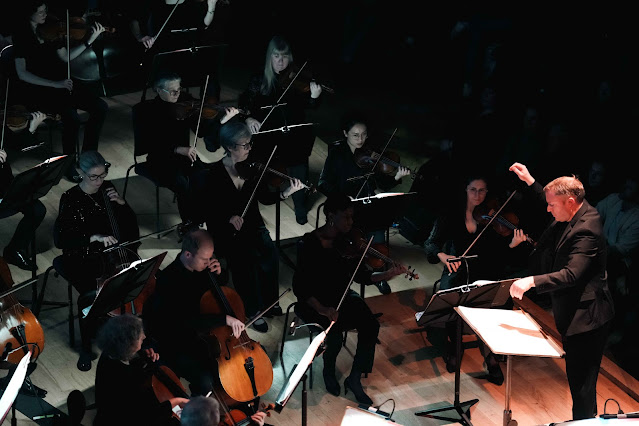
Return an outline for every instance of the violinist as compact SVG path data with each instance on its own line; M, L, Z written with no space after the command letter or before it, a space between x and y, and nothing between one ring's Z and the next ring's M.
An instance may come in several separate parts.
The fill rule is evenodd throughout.
M77 302L79 311L91 304L95 298L97 287L97 279L103 276L110 266L102 252L105 248L121 242L136 240L139 236L139 229L136 215L110 182L106 181L110 165L98 151L86 151L79 156L78 171L81 178L80 183L63 193L60 200L58 214L54 227L54 244L63 251L63 271L59 271L76 289L80 293ZM79 321L82 340L82 348L77 366L82 371L88 371L91 367L91 338L98 325L89 323L81 315ZM114 224L110 218L111 212L120 235L120 242L115 235Z
M13 179L12 171L7 159L7 154L5 150L0 149L0 220L9 217L21 212L24 215L17 225L11 239L4 249L3 256L6 262L14 265L24 270L31 271L37 269L37 265L34 264L29 254L29 248L33 240L34 233L45 217L46 212L46 208L42 202L37 199L25 204L18 209L12 208L3 208L1 201L9 187Z
M261 215L257 202L268 205L287 198L303 188L303 184L296 178L291 179L287 188L279 192L271 191L263 179L256 188L260 176L246 176L238 172L237 165L246 161L252 148L251 133L247 125L239 121L233 121L221 127L220 134L220 142L226 153L224 157L211 165L209 180L205 186L207 194L215 194L216 202L206 209L206 224L219 246L221 254L227 259L234 286L244 302L246 314L250 318L277 300L279 289L279 257L278 252ZM261 332L268 332L268 325L263 318L258 318L253 324L254 329ZM276 304L266 316L282 314L280 306Z
M96 414L93 426L110 425L141 425L145 424L163 426L180 425L180 421L173 415L172 407L183 407L190 401L182 397L176 397L164 402L159 402L152 388L152 365L161 363L160 355L148 346L143 349L146 337L142 319L132 314L124 314L109 318L99 331L97 339L98 345L102 351L98 362L95 379Z
M372 372L376 342L379 330L379 323L362 297L352 289L348 290L339 311L336 310L360 259L344 255L345 237L352 231L354 209L350 198L344 194L332 193L327 199L324 205L326 223L318 229L305 234L298 244L297 266L293 278L293 289L298 301L295 312L307 323L317 323L326 329L331 321L336 321L326 337L326 349L323 355L324 363L323 376L327 391L338 397L342 391L336 376L336 360L342 346L342 335L345 330L357 329L358 341L351 372L344 382L344 394L351 390L359 403L372 405L373 401L365 392L361 383L361 374ZM373 272L361 267L356 271L355 282L370 284L380 280L388 280L395 276L405 273L407 269L402 265L395 265L385 272Z
M204 395L213 389L216 382L217 373L215 360L210 359L210 355L203 340L199 338L199 333L216 327L229 326L233 331L234 336L238 337L244 329L244 323L232 316L221 314L200 314L200 303L203 294L212 288L209 272L219 275L222 271L220 264L214 253L215 247L210 234L205 229L191 229L183 236L181 252L171 264L158 273L155 292L144 302L143 317L146 330L163 356L166 363L175 373L189 381L191 395Z
M322 86L314 81L308 82L308 91L291 88L286 90L292 80L287 77L298 68L294 61L290 43L280 36L275 36L269 41L263 71L252 76L246 89L239 99L239 107L250 112L245 121L253 134L263 131L278 129L255 137L255 151L251 155L259 161L265 161L274 146L278 146L276 157L287 168L287 174L305 183L308 179L308 159L312 151L315 139L315 132L312 125L307 125L307 110L316 109L320 104ZM297 192L293 197L297 224L307 224L306 192ZM296 127L286 127L299 124L303 125Z
M220 406L216 399L210 397L198 396L191 399L185 406L181 413L180 424L183 426L216 426L220 425ZM251 424L261 426L265 424L264 420L267 414L261 411L251 415Z
M195 190L203 185L206 166L198 157L196 147L192 146L191 133L198 129L198 123L200 100L194 103L198 106L193 111L190 107L194 97L182 91L180 75L170 72L162 72L155 78L154 87L157 97L134 106L133 125L137 136L148 148L147 163L150 173L161 185L169 188L176 193L179 212L182 222L201 223L197 215ZM225 123L238 113L238 109L230 107L210 122L200 121L198 136L217 134L220 125Z
M15 64L21 87L18 91L24 98L24 102L29 109L53 113L60 113L63 126L62 142L64 155L73 155L79 142L79 130L82 122L77 110L80 109L88 113L89 119L84 125L84 136L82 144L82 151L96 150L108 107L107 103L80 84L74 84L69 75L68 61L72 61L90 47L105 29L99 22L94 25L86 41L75 46L71 46L67 37L56 37L51 41L42 29L47 17L47 6L42 0L26 0L24 4L24 11L13 35ZM75 182L78 176L75 167L71 166L67 173L67 178Z
M370 143L366 143L368 139L368 129L367 120L356 113L350 113L343 118L342 129L345 140L330 149L319 179L318 187L321 192L327 196L337 192L346 194L354 198L358 198L375 195L378 190L386 191L401 183L401 178L411 173L408 168L399 166L393 176L377 173L367 178L362 177L372 171L358 166L357 157L363 148L370 147ZM375 236L374 243L385 243L385 233L375 222L374 218L361 214L356 209L355 218L357 227ZM386 281L380 281L375 285L382 294L389 294L392 290Z
M38 127L49 117L41 111L27 112L21 106L16 108L9 107L7 113L9 123L4 123L6 143L8 147L19 149L36 146L40 143L36 134ZM12 112L16 114L16 124L15 128L10 122Z
M488 179L478 174L466 177L463 195L436 219L430 234L424 245L428 261L432 264L441 262L444 266L439 283L439 289L443 290L468 284L480 279L496 280L505 278L506 268L511 259L515 259L519 251L508 250L514 249L527 239L522 229L514 229L512 237L505 237L491 229L482 232L487 225L477 217L476 212L482 209L487 200L488 186ZM445 358L447 370L452 373L457 369L455 346L457 337L455 320L446 324L447 337ZM488 371L487 380L500 386L503 382L504 377L497 359L479 339L480 349L483 353ZM475 243L467 254L479 256L478 258L466 260L466 265L460 261L450 262L448 260L462 255L474 241Z

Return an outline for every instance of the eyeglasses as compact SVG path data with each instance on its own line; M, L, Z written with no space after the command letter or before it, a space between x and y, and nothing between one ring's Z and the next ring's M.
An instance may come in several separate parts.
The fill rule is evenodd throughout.
M175 96L179 95L182 89L181 87L176 90L167 90L162 88L161 90L173 96Z
M253 147L253 142L251 141L245 144L235 144L236 147L240 147L244 149L244 150L248 150Z
M466 190L474 194L479 194L481 195L486 194L488 190L485 188L478 189L473 187L469 188Z
M91 181L95 181L99 179L103 180L107 177L108 173L108 171L98 175L87 175L88 179ZM86 175L86 172L85 173Z

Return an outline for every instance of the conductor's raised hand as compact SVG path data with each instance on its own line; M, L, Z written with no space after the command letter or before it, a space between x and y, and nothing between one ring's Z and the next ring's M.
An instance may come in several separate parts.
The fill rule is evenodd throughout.
M525 165L520 163L516 162L510 166L509 171L513 172L517 175L519 179L526 183L529 186L533 184L535 180L530 173Z

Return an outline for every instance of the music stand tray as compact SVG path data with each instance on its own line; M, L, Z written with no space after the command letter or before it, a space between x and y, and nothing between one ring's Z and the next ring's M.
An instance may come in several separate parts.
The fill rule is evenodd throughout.
M452 406L417 412L415 415L437 419L454 421L466 426L472 426L468 413L471 406L477 403L478 399L460 402L460 380L462 333L462 320L455 308L460 306L488 308L503 307L510 299L509 289L514 279L495 281L480 280L470 284L448 289L440 290L433 294L425 310L415 314L417 324L421 326L433 325L456 320L457 326L456 350L457 358L457 368L455 372L455 398ZM460 418L440 416L435 414L449 410L455 410Z
M119 308L123 309L126 304L133 301L142 291L144 287L154 275L166 255L166 251L152 258L134 262L127 268L106 280L98 292L93 303L82 311L85 318L92 317L100 317Z
M488 309L459 306L454 309L475 332L488 346L493 353L507 356L506 391L505 407L503 415L503 426L516 426L517 422L512 419L512 412L510 408L511 380L512 365L511 360L512 355L560 358L566 355L560 345L544 332L537 322L523 310Z

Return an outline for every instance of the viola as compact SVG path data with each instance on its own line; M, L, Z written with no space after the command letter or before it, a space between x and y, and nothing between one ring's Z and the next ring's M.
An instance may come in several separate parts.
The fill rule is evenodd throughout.
M310 82L316 82L322 87L323 91L334 94L334 90L331 88L319 82L313 72L308 68L304 66L299 68L296 64L292 64L284 70L278 75L278 82L281 89L285 89L289 87L300 93L310 93Z
M13 105L7 108L6 121L7 127L13 131L20 131L25 129L28 127L29 121L32 117L32 113L23 105ZM61 114L46 114L46 118L56 121L61 121ZM4 117L4 109L0 112L0 116Z
M224 113L229 106L220 105L214 97L206 97L203 105L201 100L193 99L181 101L171 104L173 115L178 120L184 120L200 113L201 118L208 119L213 119L217 117L220 112ZM245 115L250 115L250 111L239 109L239 113Z
M259 162L248 162L244 161L242 162L236 163L236 169L241 177L246 180L251 180L255 175L265 169L265 165ZM282 171L283 167L266 167L266 170L275 177L268 182L274 187L279 187L286 181L292 180L293 178ZM310 193L315 193L317 190L313 184L303 184L304 188Z
M13 364L18 364L24 355L30 350L36 359L44 348L45 341L42 326L31 310L20 304L14 294L10 294L0 299L0 347L7 357L7 361ZM9 267L4 259L0 256L0 292L4 292L10 290L14 283ZM17 350L21 347L21 351Z
M398 154L392 151L385 151L383 155L373 149L363 147L355 150L354 153L355 162L360 168L369 170L375 166L374 172L377 172L392 176L396 174L398 168L403 166L400 163L400 158ZM411 178L415 179L416 173L410 169Z
M247 402L263 395L270 389L273 379L273 368L270 360L260 343L252 340L244 330L238 339L233 335L231 327L224 325L210 330L200 336L209 350L209 355L217 360L220 384L225 394L223 398L233 400L228 405L233 405L233 402ZM229 287L218 285L213 273L209 272L212 288L204 293L200 301L200 314L222 314L232 316L246 323L246 317L243 303L238 293ZM227 403L219 397L220 402Z
M485 226L491 223L492 229L502 236L507 237L512 235L515 229L519 229L519 217L512 211L503 212L495 216L496 213L499 209L496 204L496 200L489 200L474 208L473 217L479 224ZM526 235L527 242L534 246L536 243L531 238Z
M368 244L368 240L364 238L364 233L357 228L352 228L350 232L341 236L336 242L336 248L341 255L346 258L360 258L364 252ZM385 244L381 243L370 244L370 246L366 252L365 259L366 264L375 269L379 269L387 265L395 266L401 264L388 256L389 251ZM409 266L405 275L411 282L414 279L419 279L419 275Z

